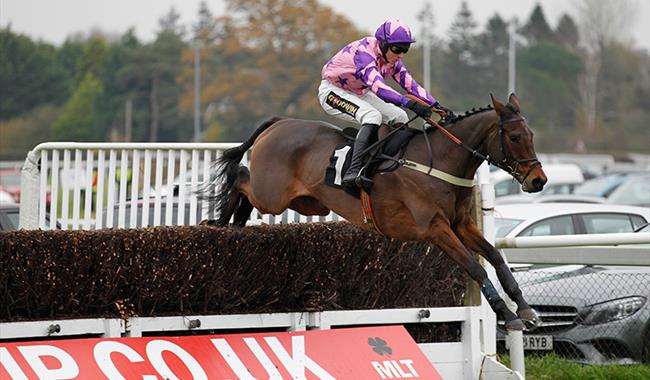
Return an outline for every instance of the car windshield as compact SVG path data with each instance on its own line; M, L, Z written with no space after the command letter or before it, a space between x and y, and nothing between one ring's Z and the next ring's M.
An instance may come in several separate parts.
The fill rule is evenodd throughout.
M582 195L591 195L595 196L606 197L623 182L625 177L622 175L607 175L605 176L597 177L586 181L575 189L574 193Z
M608 203L639 206L650 207L650 176L645 175L643 176L636 176L628 180L615 190L611 194L608 199Z
M495 218L495 234L497 238L501 238L506 236L510 232L518 225L523 222L523 220L517 219Z

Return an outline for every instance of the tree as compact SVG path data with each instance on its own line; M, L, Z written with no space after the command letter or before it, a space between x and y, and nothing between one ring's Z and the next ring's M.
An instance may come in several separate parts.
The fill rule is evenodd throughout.
M597 150L612 151L619 151L632 150L650 154L650 88L650 58L647 54L638 52L616 41L612 41L602 49L602 61L599 79L599 85L600 93L597 105L599 120L594 135L590 137L590 146Z
M179 23L180 16L173 7L167 14L162 17L159 23L160 29L154 42L150 47L151 61L149 62L151 85L149 96L151 115L151 119L149 141L175 141L188 139L191 135L190 122L179 120L178 101L181 89L176 81L182 69L181 55L187 44L183 41L184 29Z
M520 32L528 39L533 42L549 42L554 40L554 34L552 30L549 26L544 15L541 5L537 3L527 23L522 28Z
M320 107L315 94L320 81L321 68L331 56L346 43L363 36L342 16L336 14L329 8L320 4L317 0L262 0L227 0L227 16L216 20L216 39L201 49L201 77L207 79L201 94L201 108L214 110L208 123L216 123L222 126L219 136L225 140L238 140L247 137L262 119L274 115L314 118L324 118L325 114ZM193 109L193 53L189 48L183 55L184 69L180 79L185 89L181 104L185 113L191 114Z
M509 40L507 23L496 13L488 21L485 32L479 35L476 51L478 65L481 73L476 79L479 84L476 89L477 93L483 94L492 93L499 95L507 95L508 69L508 48Z
M451 26L449 32L450 40L444 69L445 73L445 77L444 84L449 93L447 97L451 100L450 104L456 108L469 108L478 104L478 102L485 99L476 93L475 86L479 73L476 52L476 30L477 24L465 1L461 2L461 8Z
M559 136L572 136L575 123L575 109L578 97L578 78L582 68L580 57L555 44L549 43L537 43L519 50L517 59L518 75L519 81L518 92L521 96L523 109L527 110L526 114L530 124L536 127L536 146L549 151L560 151L571 148L571 139L560 139Z
M579 118L579 127L581 131L575 144L581 147L585 146L595 131L598 118L598 109L597 105L600 92L598 81L602 60L602 53L605 46L610 42L624 35L626 28L630 26L630 22L633 18L629 2L623 0L615 2L604 0L581 0L578 4L578 11L580 22L580 33L584 50L584 57L585 69L581 78L581 98Z
M97 101L100 97L103 91L102 83L91 73L87 73L65 106L62 113L52 126L52 137L57 140L80 141L91 141L104 138L99 133L100 128L97 124L97 115L96 111Z
M56 49L51 45L41 42L33 42L29 37L13 33L9 26L0 30L0 92L0 120L6 120L23 114L35 107L48 104L61 105L69 94L66 73L63 67L57 59Z
M194 40L206 45L212 44L218 37L218 23L215 17L205 1L201 1L199 7L197 23L193 25Z
M560 19L555 33L557 42L566 49L573 51L577 51L578 49L580 38L578 28L574 21L572 17L567 14L563 14Z

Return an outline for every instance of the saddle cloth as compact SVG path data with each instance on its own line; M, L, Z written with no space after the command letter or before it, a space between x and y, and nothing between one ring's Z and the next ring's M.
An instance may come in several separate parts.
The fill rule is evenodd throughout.
M389 172L397 169L399 165L398 161L404 153L404 149L413 136L419 132L409 129L402 129L392 135L385 141L369 152L366 156L367 161L370 157L370 162L366 162L364 173L366 177L371 178L378 173ZM353 196L360 198L360 189L356 186L342 186L342 178L350 165L351 162L354 139L358 130L352 127L343 129L342 134L346 137L346 141L336 146L330 157L329 165L326 170L325 183L329 186L340 189ZM370 194L371 188L364 189ZM391 128L384 125L380 128Z

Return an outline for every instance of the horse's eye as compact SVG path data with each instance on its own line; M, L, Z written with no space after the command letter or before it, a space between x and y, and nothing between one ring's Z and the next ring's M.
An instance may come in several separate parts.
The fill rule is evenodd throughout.
M520 135L513 135L511 136L510 137L510 141L515 143L520 141L521 137Z

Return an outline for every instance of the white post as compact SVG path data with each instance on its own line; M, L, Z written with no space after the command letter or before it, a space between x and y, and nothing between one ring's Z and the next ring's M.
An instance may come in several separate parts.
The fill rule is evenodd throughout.
M494 187L490 182L489 164L483 163L479 168L477 172L479 185L481 190L481 201L483 233L486 240L493 243L495 238L493 209L495 196ZM482 327L481 331L483 347L483 352L487 355L496 355L496 333L497 319L495 314L483 296L481 302ZM494 268L490 265L485 265L485 269L491 281L498 281Z
M40 151L36 150L32 150L28 154L21 172L21 204L19 218L19 228L26 229L38 229L39 194L40 188L40 172L39 167Z
M421 38L424 42L423 49L423 85L425 89L430 90L431 84L431 45L433 38L431 30L434 23L434 18L431 2L426 2L418 17L422 24Z
M200 140L200 77L200 52L202 45L200 42L196 41L194 44L194 53L195 58L194 67L194 135L193 142L199 142Z
M508 92L507 96L515 92L516 82L516 35L517 19L513 18L508 26L509 43L508 58Z
M494 185L489 181L489 166L485 161L479 168L478 173L481 186L484 237L491 243L495 245L494 207L495 197ZM522 331L508 331L506 338L510 352L511 365L512 369L520 374L522 378L525 378L525 365L524 361ZM484 326L487 331L483 332L486 339L494 339L494 346L486 346L485 353L496 353L496 314L488 307L490 312L488 317L486 317ZM494 268L490 265L485 268L492 282L498 281ZM509 308L516 312L516 304L504 293L503 298ZM503 258L507 263L505 255L501 252ZM488 334L495 334L493 337ZM483 306L487 302L482 302Z

